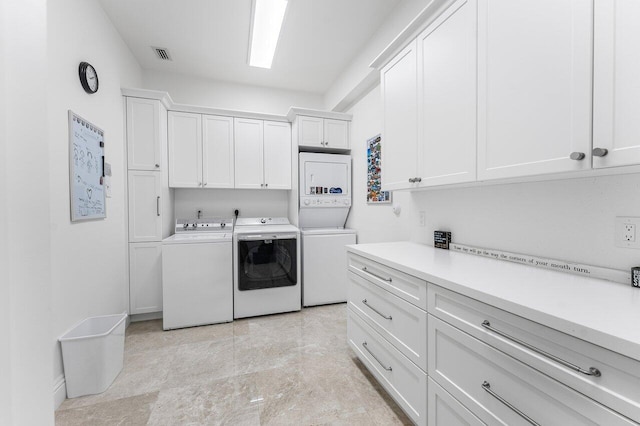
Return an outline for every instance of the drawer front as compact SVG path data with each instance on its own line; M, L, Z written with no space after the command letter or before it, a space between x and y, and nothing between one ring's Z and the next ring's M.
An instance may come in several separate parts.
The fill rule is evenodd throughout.
M426 350L427 340L426 331L427 313L417 307L373 284L352 272L349 272L348 299L349 307L361 317L369 325L378 332L408 358L424 371L427 370Z
M351 309L347 309L348 315L347 328L348 344L377 380L402 408L409 417L418 425L426 425L427 385L427 375L390 344L379 334L369 326L357 315Z
M377 285L416 306L426 311L427 307L426 299L427 297L427 290L426 281L417 278L379 263L351 253L349 253L349 263L348 270Z
M603 425L612 426L637 424L507 355L437 318L430 316L428 323L429 335L429 369L432 378L483 421L488 424L514 425Z
M428 380L428 422L429 426L485 426L485 423L480 420L450 394L429 377Z
M496 348L640 423L640 362L558 331L440 287L430 284L428 292L429 313L453 325ZM601 376L587 375L592 366L600 372ZM580 368L583 372L575 370L563 362L569 363Z

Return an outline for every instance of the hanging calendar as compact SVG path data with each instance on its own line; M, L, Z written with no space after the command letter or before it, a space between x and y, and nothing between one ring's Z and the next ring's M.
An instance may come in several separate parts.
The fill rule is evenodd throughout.
M104 133L101 129L69 110L68 115L69 122L70 184L70 194L71 222L95 219L101 219L106 217L104 174Z

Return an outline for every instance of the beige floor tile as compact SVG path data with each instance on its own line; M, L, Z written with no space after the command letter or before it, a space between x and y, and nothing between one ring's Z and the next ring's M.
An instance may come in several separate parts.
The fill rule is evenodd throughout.
M104 402L71 409L57 411L55 417L55 423L59 426L107 426L122 425L131 426L146 425L148 421L153 406L158 396L158 392Z
M133 323L127 330L125 346L125 367L114 383L105 393L65 401L56 414L56 422L62 425L127 424L174 425L401 425L412 423L359 361L348 346L346 336L346 303L304 309L299 312L244 319L228 323L163 332L161 320Z

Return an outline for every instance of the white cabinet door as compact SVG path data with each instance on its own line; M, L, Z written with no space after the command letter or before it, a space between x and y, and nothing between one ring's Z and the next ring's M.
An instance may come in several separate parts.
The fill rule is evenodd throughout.
M317 117L299 116L297 117L298 125L298 145L302 146L322 148L324 140L324 126L323 119Z
M417 38L418 75L418 118L419 140L418 149L420 186L427 186L468 182L476 180L476 24L477 0L458 0ZM383 153L389 141L383 138Z
M200 114L186 113L181 112L169 111L168 116L169 178L169 186L177 188L190 188L202 186L202 120Z
M161 145L162 141L161 134L161 114L166 113L159 101L155 100L126 97L126 121L128 170L160 170L162 166L161 158Z
M235 142L234 146L235 152L235 188L264 188L263 171L263 121L259 120L239 118L234 118L234 124Z
M491 179L590 169L591 126L593 4L592 0L478 0L478 180ZM585 159L576 161L569 158L573 152L586 154Z
M330 119L324 119L323 122L324 148L343 149L350 149L349 136L349 121Z
M640 89L639 79L640 71L640 56L637 51L640 40L640 2L633 0L599 0L595 2L594 89L594 101L593 168L600 168L636 164L640 164ZM608 150L605 156L597 156L604 153L602 149Z
M220 116L202 115L203 135L202 150L203 174L202 179L203 187L210 188L234 188L234 143L233 118Z
M292 173L291 127L289 123L283 122L278 122L264 121L264 142L263 146L264 168L264 184L266 189L291 189Z
M129 242L158 241L162 240L162 222L161 213L162 209L161 188L161 173L149 171L128 171L129 229Z
M383 127L381 152L382 158L381 174L383 191L416 187L417 183L409 182L417 177L417 147L418 143L417 114L417 65L416 42L415 40L381 70L381 85L384 123Z
M162 311L162 266L161 262L162 250L162 243L158 242L154 243L133 243L129 244L130 314L139 314Z

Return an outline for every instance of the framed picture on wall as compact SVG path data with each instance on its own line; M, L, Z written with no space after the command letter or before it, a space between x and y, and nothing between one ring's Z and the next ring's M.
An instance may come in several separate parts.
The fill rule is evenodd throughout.
M391 193L388 191L381 191L381 156L382 142L380 134L367 140L367 203L374 204L391 203Z

